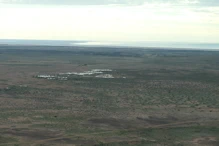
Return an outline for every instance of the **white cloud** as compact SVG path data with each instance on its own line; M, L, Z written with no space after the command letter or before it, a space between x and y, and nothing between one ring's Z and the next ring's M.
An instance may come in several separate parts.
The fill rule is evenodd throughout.
M201 2L198 0L180 0L180 3L187 4L197 4Z

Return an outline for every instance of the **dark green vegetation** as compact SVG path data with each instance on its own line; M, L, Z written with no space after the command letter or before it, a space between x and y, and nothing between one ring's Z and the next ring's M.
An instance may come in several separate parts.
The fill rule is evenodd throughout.
M111 146L162 146L166 145L171 146L219 146L219 52L209 51L155 50L135 48L89 48L67 47L49 47L43 46L39 47L23 46L0 46L0 146L27 146L31 145L40 146L66 145ZM35 78L36 75L43 74L48 74L52 75L64 72L80 72L92 70L93 69L112 69L111 74L116 78L108 79L91 77L71 76L66 81L62 80L51 80Z

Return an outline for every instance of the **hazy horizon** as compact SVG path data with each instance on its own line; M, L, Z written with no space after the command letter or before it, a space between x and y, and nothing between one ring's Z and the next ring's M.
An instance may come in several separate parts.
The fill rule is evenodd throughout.
M201 50L206 49L219 50L219 43L196 43L176 42L145 42L141 41L137 42L113 42L107 41L103 42L98 42L83 40L76 40L78 41L72 40L35 40L15 39L0 39L0 45L39 45L58 46L107 46L134 47L141 47L146 48L150 47L157 48L155 47L162 48L173 48L192 49L199 49Z

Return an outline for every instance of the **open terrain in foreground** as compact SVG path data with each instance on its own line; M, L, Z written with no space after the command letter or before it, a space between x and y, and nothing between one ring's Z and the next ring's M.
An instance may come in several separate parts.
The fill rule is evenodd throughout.
M59 47L49 47L43 46L39 47L23 46L0 46L0 146L77 146L81 145L90 146L165 146L219 146L219 52L209 51L156 50L132 48L95 48Z

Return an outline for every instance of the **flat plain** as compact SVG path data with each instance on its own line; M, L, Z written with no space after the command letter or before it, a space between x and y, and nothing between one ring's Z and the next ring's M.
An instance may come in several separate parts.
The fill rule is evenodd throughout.
M0 146L97 146L188 146L219 146L219 52L215 51L183 50L165 49L122 48L110 47L71 47L27 46L0 46Z

